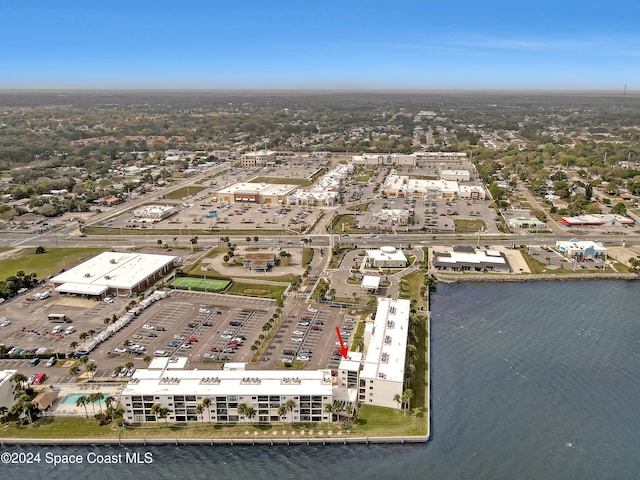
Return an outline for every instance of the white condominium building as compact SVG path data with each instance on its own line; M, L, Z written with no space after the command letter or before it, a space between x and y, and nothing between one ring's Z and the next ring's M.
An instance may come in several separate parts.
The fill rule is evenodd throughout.
M358 399L359 403L394 408L398 408L398 402L394 400L395 396L403 393L405 366L410 309L410 301L405 299L378 298L378 305L375 319L373 325L369 324L365 334L365 346L368 344L360 373Z

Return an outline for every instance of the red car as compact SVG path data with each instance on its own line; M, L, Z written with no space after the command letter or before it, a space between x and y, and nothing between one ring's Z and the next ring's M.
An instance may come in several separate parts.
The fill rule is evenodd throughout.
M45 373L41 373L37 375L33 381L34 386L35 385L38 385L43 383L47 377Z
M197 338L192 336L192 337L187 338L186 341L192 343L198 342L198 339Z

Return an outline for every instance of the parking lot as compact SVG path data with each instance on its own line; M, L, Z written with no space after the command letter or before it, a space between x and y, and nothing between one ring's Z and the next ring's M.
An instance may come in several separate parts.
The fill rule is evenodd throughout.
M289 364L311 369L322 368L336 368L339 362L339 357L335 354L338 348L335 344L337 340L336 326L342 326L344 319L344 311L340 309L335 309L324 306L300 304L287 316L260 362L260 368L272 368ZM348 344L351 334L349 329L345 330L341 328L344 343Z

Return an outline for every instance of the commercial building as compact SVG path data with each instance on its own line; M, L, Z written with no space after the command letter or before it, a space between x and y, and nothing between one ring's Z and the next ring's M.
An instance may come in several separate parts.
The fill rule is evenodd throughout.
M222 423L249 422L329 422L331 418L325 407L333 403L332 379L330 370L295 371L275 370L245 370L240 367L227 370L184 370L180 364L175 368L171 366L173 358L162 358L166 363L165 368L138 369L120 395L120 401L124 411L124 419L129 422L164 422L160 417L151 413L154 403L168 409L167 422L206 421ZM238 407L243 404L255 409L255 416L246 418ZM198 414L195 409L208 397L210 405ZM282 416L278 409L292 401L294 406Z
M249 152L242 155L239 161L240 166L244 168L250 168L260 166L265 166L269 163L275 163L276 159L276 151L270 151L260 150L262 151Z
M14 396L14 392L15 384L13 380L13 376L18 370L0 370L0 407L5 407L9 408L13 405L15 400Z
M298 188L296 185L284 184L250 183L242 182L231 185L216 192L212 196L212 200L228 203L242 203L257 204L280 205L286 204L287 197Z
M365 330L365 342L366 348L359 377L358 390L358 403L394 408L398 408L398 403L395 399L396 395L401 396L403 391L408 331L409 327L410 301L405 299L378 298L377 312L373 324L368 324Z
M390 166L414 166L416 161L416 156L412 154L396 154L389 154L385 155L377 154L368 154L352 156L351 163L354 165L371 167Z
M409 223L410 212L405 209L381 209L380 211L373 214L374 219L375 219L381 224L392 226L407 226Z
M580 260L584 260L607 257L607 248L603 246L603 244L599 242L587 241L582 241L574 238L567 241L557 241L556 246L557 250L564 255L570 258L575 258Z
M379 249L373 250L366 250L366 256L364 264L366 268L377 268L381 269L388 268L405 268L407 265L407 259L403 252L392 246L384 246Z
M113 252L104 252L79 265L56 276L51 279L57 292L84 296L92 298L103 298L110 294L130 296L139 291L147 289L165 275L173 268L176 257L165 255Z
M314 185L307 189L299 189L289 195L286 202L290 205L305 206L330 206L335 205L338 197L338 193L341 186L345 180L353 170L353 164L338 164L335 168L323 175L316 181Z
M561 219L562 223L568 226L620 226L633 225L635 221L621 215L613 214L591 214L587 215L583 215L571 217L562 217Z
M276 265L276 254L271 252L247 252L243 258L243 266L251 270L256 271L265 272L272 268Z
M445 180L456 181L461 181L466 182L470 181L470 172L467 170L441 170L440 175L441 179Z
M134 211L134 215L136 218L149 219L153 221L160 221L178 213L178 209L176 207L167 205L149 205L137 209Z
M524 228L541 229L546 228L546 224L538 219L534 217L516 217L508 219L507 224L512 228Z
M462 199L485 200L485 195L484 189L480 186L472 185L463 185L454 180L438 179L440 180L415 179L408 176L404 176L392 174L387 176L381 187L382 196L416 198L423 198L432 200L441 199Z
M484 250L466 246L456 246L451 249L445 250L433 250L432 262L432 266L435 270L455 272L493 272L508 273L512 270L504 254L497 250Z

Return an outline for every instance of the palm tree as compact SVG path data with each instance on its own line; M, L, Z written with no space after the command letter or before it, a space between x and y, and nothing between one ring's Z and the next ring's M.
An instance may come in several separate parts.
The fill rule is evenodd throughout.
M244 420L246 424L246 416L245 416L247 408L248 408L246 404L244 403L240 403L239 405L238 403L237 409L238 415L244 417Z
M296 404L294 400L291 399L287 401L284 406L285 408L285 412L291 412L291 422L289 423L293 423L293 411L296 407Z
M407 410L410 410L410 402L413 397L413 391L410 389L405 389L402 395L402 400L405 405L405 415Z
M15 415L19 415L21 419L27 416L30 424L33 420L32 415L32 411L33 405L32 405L30 396L25 393L21 393L16 400L16 402L12 406L10 412Z
M202 405L203 404L198 404L195 409L195 413L201 418L201 421L204 425L204 418L202 415L204 408Z
M87 402L91 404L92 406L93 414L95 418L95 403L97 400L96 395L98 394L94 393L92 393L87 396Z
M244 417L245 415L245 421L246 423L246 418L252 419L255 417L256 413L256 411L254 407L253 407L250 406L245 409Z
M94 331L96 330L91 329L89 331L88 329L87 335L91 337L92 339L96 332Z
M97 367L95 363L87 363L85 369L86 367L87 374L88 372L91 376L92 382L93 380L93 376L95 372L97 369Z
M402 401L401 395L399 394L395 394L393 398L394 401L397 402L398 406L398 410L400 409L400 405Z
M101 392L98 392L93 395L95 395L95 399L98 403L99 405L100 413L102 413L102 400L105 399L105 394Z
M14 396L17 396L18 392L23 392L28 379L27 378L26 376L18 372L11 376L15 386L14 389Z
M133 369L134 365L135 364L131 361L129 361L125 363L124 367L128 370L129 370Z
M80 372L80 369L78 365L73 365L69 370L69 375L73 377L77 377Z
M0 406L0 416L3 420L3 423L7 423L7 419L9 411L9 408L5 406Z
M165 407L161 407L159 411L159 417L165 420L165 425L167 425L168 421L167 419L170 412L169 408Z
M331 420L329 421L333 422L334 421L333 410L333 405L329 404L326 404L324 409L325 413L330 413L331 415Z
M212 402L210 398L206 397L204 397L201 403L202 405L207 411L209 422L211 421L210 416L210 406Z
M278 413L279 418L283 418L286 416L287 410L285 406L286 405L281 405L278 409L277 413Z
M72 341L70 344L70 348L75 352L77 345L78 347L78 342L76 341Z
M79 336L80 341L84 342L88 336L89 335L85 332L81 332Z
M83 395L76 399L76 406L83 406L85 410L85 415L88 420L88 412L86 406L86 405L88 402L88 397Z

